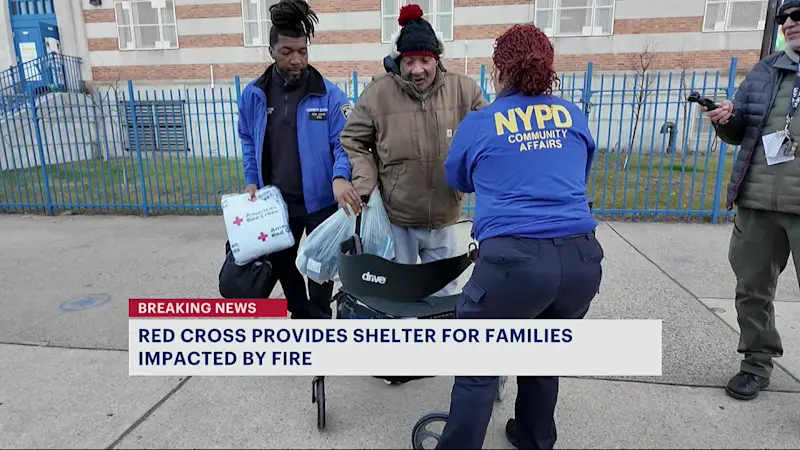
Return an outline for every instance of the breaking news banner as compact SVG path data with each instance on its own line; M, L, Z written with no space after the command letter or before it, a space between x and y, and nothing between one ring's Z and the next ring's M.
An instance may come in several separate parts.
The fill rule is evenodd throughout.
M400 376L468 376L472 375L563 376L662 376L662 320L474 320L452 319L430 320L264 320L269 319L287 319L287 304L285 299L246 300L216 299L130 299L129 304L129 376L369 376L384 373Z

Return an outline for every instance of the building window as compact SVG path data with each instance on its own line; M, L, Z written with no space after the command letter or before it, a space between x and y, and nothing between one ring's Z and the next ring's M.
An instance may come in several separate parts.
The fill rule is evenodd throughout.
M535 24L549 36L605 36L613 34L615 0L536 0L535 5Z
M706 7L704 15L703 28L703 32L749 31L764 30L765 26L765 18L768 5L768 0L706 0Z
M114 0L116 21L118 32L119 50L141 50L178 49L178 40L174 0Z
M242 0L242 11L244 31L244 45L247 47L260 47L269 45L269 35L271 24L269 8L279 0Z
M397 23L400 8L410 3L414 3L419 5L423 12L423 16L432 26L435 31L441 34L443 41L452 41L454 32L453 9L454 11L454 0L417 0L410 2L407 0L381 0L382 24L382 43L391 43L392 35L399 30L399 24Z

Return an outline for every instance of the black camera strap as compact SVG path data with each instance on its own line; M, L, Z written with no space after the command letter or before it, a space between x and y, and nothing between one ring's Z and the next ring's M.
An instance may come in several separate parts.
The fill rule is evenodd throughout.
M790 128L794 115L800 103L800 64L798 64L796 69L795 78L790 103L786 117L785 126L783 131L784 135L784 138L779 148L778 153L784 157L792 157L795 155L798 145L792 136Z
M791 97L791 101L789 107L786 118L785 128L784 130L788 138L790 135L789 129L795 113L797 109L800 104L800 64L798 64Z

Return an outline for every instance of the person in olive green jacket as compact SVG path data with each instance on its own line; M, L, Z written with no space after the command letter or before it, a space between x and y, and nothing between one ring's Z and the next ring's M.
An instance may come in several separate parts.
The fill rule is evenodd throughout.
M395 49L383 62L387 73L373 80L361 94L340 136L341 145L348 155L352 168L352 183L359 195L369 195L378 184L391 223L395 241L395 262L415 265L420 257L423 263L459 255L454 225L461 218L462 194L450 188L445 180L444 163L453 134L466 114L487 104L482 90L474 79L464 75L446 72L440 61L444 45L431 26L422 16L422 10L416 5L408 5L401 9L398 21L402 28L394 37ZM435 295L455 295L457 287L455 280Z
M776 21L782 25L787 43L786 49L765 57L749 72L737 91L732 102L727 100L720 103L719 108L706 112L721 139L729 144L742 146L734 163L728 188L727 205L729 210L738 205L729 248L729 260L736 277L735 302L741 334L737 351L744 355L739 371L727 384L726 391L733 399L748 400L755 398L761 390L768 387L773 367L772 359L783 355L781 339L776 327L773 302L778 278L786 267L790 251L793 256L796 270L800 270L800 158L795 158L795 143L800 143L800 123L792 107L793 89L798 91L796 101L800 103L800 77L796 76L800 59L800 0L786 0L779 9Z

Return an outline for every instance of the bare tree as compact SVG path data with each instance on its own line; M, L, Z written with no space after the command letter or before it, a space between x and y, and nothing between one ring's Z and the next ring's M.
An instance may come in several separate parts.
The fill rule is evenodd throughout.
M690 93L691 87L692 89L691 83L687 78L690 76L688 68L689 64L687 62L684 52L682 51L678 59L677 66L680 70L681 87L678 96L678 101L681 105L682 109L681 142L676 147L676 152L680 145L681 151L685 151L682 147L689 137L692 120L691 116L692 108L688 101L686 100Z
M650 88L654 79L649 72L655 56L652 42L648 39L644 45L643 50L632 58L631 67L635 74L634 79L633 101L634 115L633 131L628 146L628 154L632 151L639 126L642 109L651 94Z

